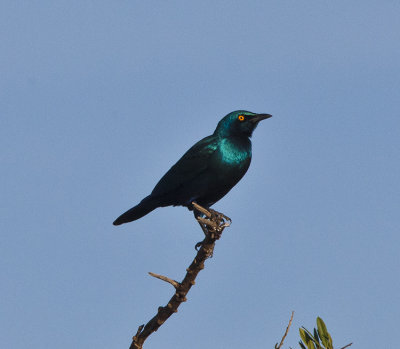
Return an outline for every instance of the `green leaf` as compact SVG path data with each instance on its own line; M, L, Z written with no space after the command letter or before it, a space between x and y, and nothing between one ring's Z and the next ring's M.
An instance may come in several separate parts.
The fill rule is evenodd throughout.
M301 328L299 328L300 336L300 337L305 344L307 342L306 331L305 331Z
M299 329L300 336L304 343L308 343L307 342L306 331L305 333L304 329L300 328Z
M331 343L332 339L330 338L330 334L328 333L327 328L323 320L319 317L317 317L317 321L318 333L322 343L327 349L332 349Z
M314 338L317 344L319 345L320 344L319 339L318 333L316 329L314 327Z
M331 335L328 333L329 337L329 345L328 349L333 349L333 343Z
M315 345L314 344L314 340L312 336L313 335L310 335L308 330L303 327L299 329L300 335L303 341L306 345L308 349L316 349Z
M317 342L317 338L316 340L313 335L310 331L303 327L303 328L308 335L312 341Z
M309 341L307 345L307 348L310 349L316 349L316 348L313 341Z
M301 341L299 341L299 344L302 349L307 349Z

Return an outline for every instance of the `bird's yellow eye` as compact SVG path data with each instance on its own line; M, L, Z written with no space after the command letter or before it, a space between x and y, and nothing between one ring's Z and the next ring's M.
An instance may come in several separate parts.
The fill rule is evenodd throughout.
M245 117L243 115L239 115L238 118L239 121L244 121Z

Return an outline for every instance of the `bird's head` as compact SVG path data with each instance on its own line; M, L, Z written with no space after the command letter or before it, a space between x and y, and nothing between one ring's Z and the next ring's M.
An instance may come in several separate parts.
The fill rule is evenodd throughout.
M260 121L271 117L273 115L267 114L257 114L252 112L241 110L237 110L239 111L234 111L225 116L218 124L214 134L224 137L233 136L243 136L250 137Z

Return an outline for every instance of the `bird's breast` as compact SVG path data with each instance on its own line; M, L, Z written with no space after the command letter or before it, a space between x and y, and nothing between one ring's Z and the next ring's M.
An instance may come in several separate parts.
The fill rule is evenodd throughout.
M251 157L251 145L250 140L246 139L245 141L233 140L227 138L220 141L219 152L221 157L221 161L226 165L230 166L239 167L246 165L250 161Z

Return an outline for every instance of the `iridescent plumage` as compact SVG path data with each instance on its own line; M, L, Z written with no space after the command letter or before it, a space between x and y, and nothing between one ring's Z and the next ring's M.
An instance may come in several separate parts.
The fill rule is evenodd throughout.
M258 114L242 110L238 110L228 114L219 122L213 134L199 141L186 152L181 158L159 181L149 196L143 199L140 203L123 214L114 221L113 225L118 225L139 219L156 208L168 206L185 206L191 209L193 200L202 206L209 207L219 200L229 192L245 174L250 164L252 155L250 138L259 121L272 116L268 114Z

